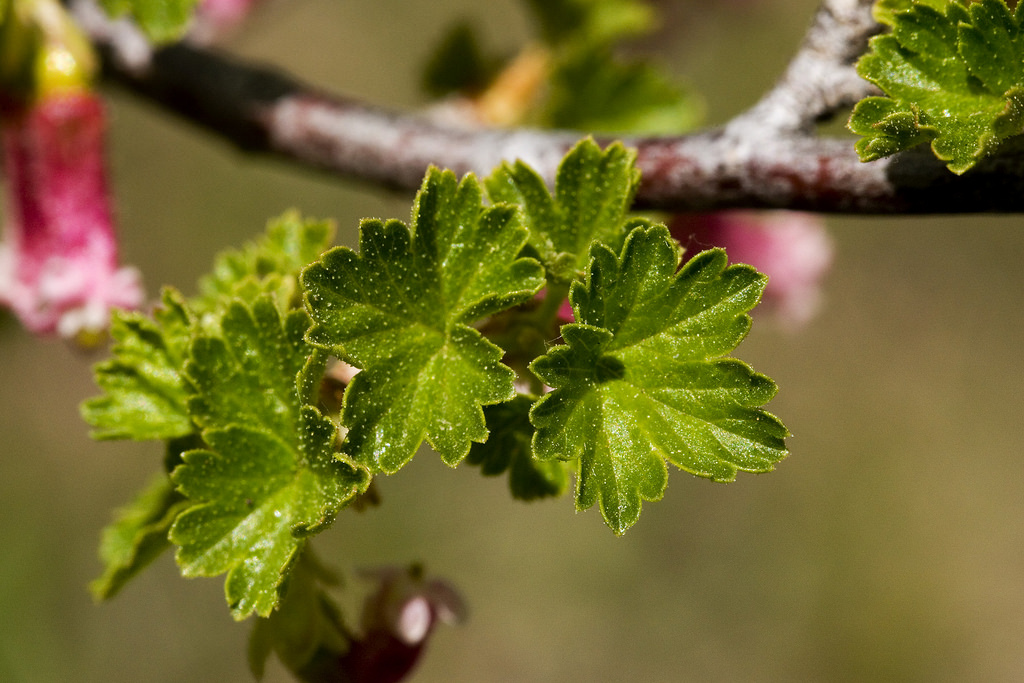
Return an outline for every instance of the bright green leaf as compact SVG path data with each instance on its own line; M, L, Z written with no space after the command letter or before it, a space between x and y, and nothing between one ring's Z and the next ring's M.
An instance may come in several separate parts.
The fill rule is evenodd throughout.
M856 105L848 125L852 131L864 136L856 145L861 159L868 162L930 139L933 151L955 174L967 171L982 158L995 152L1006 138L1024 133L1024 44L1021 5L1012 13L1001 0L982 0L967 7L961 0L950 0L937 9L935 3L915 4L908 9L898 3L883 11L884 18L892 23L893 33L872 38L871 51L859 60L858 73L885 91L887 98L867 98Z
M174 520L189 504L173 487L166 474L162 474L128 506L118 511L115 521L103 531L99 554L105 566L103 574L89 585L96 600L106 600L117 594L127 582L170 546L168 532Z
M550 79L549 90L541 117L543 125L554 128L583 130L594 133L677 134L693 129L703 120L704 108L700 100L674 84L654 66L644 62L622 62L617 60L609 48L569 51L557 54Z
M299 559L290 575L287 593L279 608L266 618L260 618L255 621L249 640L248 655L250 669L257 680L262 679L267 658L274 651L288 670L301 680L320 680L302 676L303 672L325 660L330 661L345 653L349 647L349 636L337 606L326 591L326 587L336 585L338 581L310 558L311 553L308 547Z
M541 34L547 44L559 46L570 42L603 45L608 45L621 39L646 32L653 25L654 15L649 5L637 0L528 0L528 6L536 21Z
M335 225L329 221L302 219L297 211L290 211L268 222L265 234L240 249L227 250L217 256L211 273L200 280L201 297L194 304L202 311L216 311L228 300L235 297L250 301L264 293L272 294L281 311L300 305L297 277L302 268L318 258L331 244L335 231Z
M371 469L392 473L407 463L425 438L450 466L456 464L468 453L471 442L487 438L482 406L506 401L514 396L512 371L501 363L502 351L469 325L480 318L505 310L531 297L543 284L543 271L535 260L518 257L527 237L512 207L483 207L479 184L471 175L459 182L451 172L430 169L414 204L411 229L399 221L364 220L360 232L360 254L345 248L333 249L304 271L302 279L314 325L307 338L362 370L346 389L341 422L349 429L342 450Z
M914 6L919 5L927 6L938 11L942 11L944 7L948 4L949 0L876 0L872 8L872 12L875 19L880 23L890 26L894 25L896 13L910 11Z
M96 365L95 380L105 394L86 400L82 406L83 419L94 428L92 436L99 439L131 438L137 440L168 439L187 435L195 430L187 410L186 403L189 391L180 373L191 337L192 318L180 294L169 288L163 291L162 306L155 310L151 319L139 313L115 311L111 326L111 335L114 341L111 358Z
M169 42L181 37L191 19L199 0L100 0L100 4L109 15L115 18L129 14L151 40L158 43Z
M629 227L627 215L640 180L640 173L635 167L635 153L616 142L603 151L592 139L585 139L576 145L561 162L556 175L554 197L550 194L543 180L533 169L520 161L500 166L485 181L490 200L520 206L529 230L529 243L539 253L551 279L570 282L586 266L590 244L596 240L618 248Z
M474 443L466 460L468 464L481 466L481 472L487 476L494 476L509 472L509 488L513 497L522 500L530 500L563 494L568 484L567 464L558 460L541 461L534 458L531 443L534 430L528 415L536 399L520 394L510 402L487 406L484 410L489 436L485 443Z
M751 324L747 313L757 302L767 279L747 265L726 266L725 252L716 249L698 254L677 272L678 252L664 225L633 230L619 256L606 247L595 245L586 283L574 283L570 296L577 322L561 327L566 343L531 364L532 371L555 390L536 402L530 417L537 429L532 446L540 459L580 459L575 501L579 510L599 502L604 519L616 533L623 533L639 517L641 500L660 500L667 481L666 461L692 473L718 481L733 481L737 471L766 472L787 453L783 440L788 431L776 418L759 408L776 394L775 384L736 359L722 357L741 341Z
M240 620L253 612L265 617L277 606L286 573L303 546L304 538L325 528L367 482L366 473L335 455L336 426L311 406L301 404L295 382L314 350L302 340L309 319L299 310L282 320L274 303L265 296L250 309L237 301L229 307L219 327L223 335L196 338L186 371L198 394L188 403L194 420L203 427L207 448L187 452L171 479L194 505L176 519L169 536L179 547L177 560L185 576L211 576L227 572L226 595L234 616Z

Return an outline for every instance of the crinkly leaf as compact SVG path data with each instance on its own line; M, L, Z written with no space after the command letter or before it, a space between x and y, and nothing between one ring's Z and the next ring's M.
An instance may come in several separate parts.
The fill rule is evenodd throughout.
M100 557L104 564L104 573L89 586L96 600L106 600L118 593L126 583L170 546L168 533L174 520L190 503L174 489L166 475L162 474L129 505L118 511L115 521L103 531L100 549Z
M590 245L594 240L618 247L628 229L627 214L639 183L640 173L635 167L635 153L616 143L602 151L592 139L585 139L578 143L564 158L557 171L554 196L550 194L542 178L531 168L520 161L500 166L486 180L487 191L492 201L520 206L529 230L529 243L540 255L550 278L569 282L586 266Z
M96 365L94 377L104 394L84 401L82 408L83 419L93 427L92 437L102 439L129 438L137 440L168 439L187 435L195 430L185 405L190 391L180 375L191 337L192 317L181 295L172 288L163 291L162 306L155 309L152 319L137 312L115 312L112 320L111 335L114 341L111 358Z
M1011 12L1002 0L981 0L968 6L961 0L949 0L938 6L937 2L917 3L905 8L905 3L889 3L880 10L882 19L893 26L892 33L872 38L871 51L858 62L858 73L881 88L888 97L869 97L857 104L848 125L853 132L865 136L857 142L857 152L864 161L880 158L929 140L934 152L954 173L964 173L984 157L995 152L1006 138L1024 133L1024 48L1023 7Z
M775 384L737 359L722 358L742 340L751 324L747 313L757 302L767 279L748 265L727 266L725 252L716 249L698 254L677 272L678 251L664 226L639 227L628 237L620 257L605 246L594 246L586 282L573 284L570 296L577 322L561 327L566 343L533 362L530 370L555 390L536 402L530 417L536 428L532 449L540 459L580 459L575 498L578 510L599 502L606 523L619 534L638 520L642 500L661 499L667 480L666 461L694 474L718 481L732 481L738 471L766 472L787 454L784 439L788 432L776 418L759 408L776 394Z
M139 25L151 40L158 43L168 42L180 37L184 32L192 16L198 0L100 0L100 4L111 17L118 17L128 14Z
M266 296L249 308L237 301L229 307L219 327L223 336L201 336L194 343L186 371L198 394L188 403L194 420L205 429L203 436L208 448L185 452L182 463L171 475L176 486L194 505L176 519L169 535L179 547L176 558L185 576L211 576L227 572L226 595L234 617L241 619L254 612L265 617L277 606L286 573L303 546L304 538L325 528L367 482L366 472L335 455L336 426L313 407L301 404L296 379L315 350L302 340L309 319L299 310L282 319L274 303Z
M533 457L531 443L534 429L529 419L529 413L535 401L533 397L520 394L510 402L488 406L484 408L489 436L485 443L474 443L467 459L467 463L481 466L481 472L487 476L494 476L509 472L509 488L513 497L522 500L530 500L563 494L568 484L567 463L557 460L542 461Z
M201 297L195 305L203 311L217 310L223 306L225 301L233 297L250 300L265 292L272 294L282 312L299 303L297 276L302 268L318 258L331 244L335 231L335 225L329 221L303 219L297 211L290 211L268 222L265 235L239 249L228 250L218 255L211 274L200 280Z
M189 411L194 421L204 429L239 424L256 427L277 434L293 432L297 423L299 401L296 388L296 379L314 350L302 338L310 323L304 311L294 311L283 318L269 297L261 297L250 308L237 300L229 306L220 321L221 335L201 335L193 343L184 371L197 392L189 401Z
M342 410L342 422L349 430L342 450L372 469L392 473L405 465L425 438L449 465L455 465L468 453L471 443L487 438L482 406L506 401L513 397L513 372L501 363L502 351L469 325L475 321L513 306L531 297L543 285L543 271L535 260L518 257L527 237L511 206L483 207L480 184L470 175L459 182L450 171L429 170L414 205L411 229L399 221L364 220L360 232L360 254L345 248L333 249L304 271L302 279L314 325L307 338L362 370L347 387Z

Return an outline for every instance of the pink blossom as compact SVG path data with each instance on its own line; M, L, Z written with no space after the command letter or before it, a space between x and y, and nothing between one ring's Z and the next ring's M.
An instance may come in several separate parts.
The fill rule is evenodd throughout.
M820 281L830 268L832 257L832 244L822 221L814 215L784 211L765 213L735 211L701 214L687 214L674 217L669 226L674 237L692 254L713 247L725 248L731 262L751 264L769 277L762 300L762 307L790 326L799 326L812 318L820 304Z
M456 623L465 618L466 608L459 594L447 583L437 579L425 580L420 567L406 569L386 567L367 574L378 583L377 590L366 599L361 624L363 635L352 643L348 652L341 658L340 667L346 676L345 680L354 683L396 683L406 678L417 662L429 637L437 623Z
M144 299L137 270L119 267L104 164L105 114L98 96L78 90L71 93L52 93L33 105L5 111L2 119L5 181L7 197L6 242L0 246L0 304L10 307L29 330L85 341L107 328L111 308L136 308Z

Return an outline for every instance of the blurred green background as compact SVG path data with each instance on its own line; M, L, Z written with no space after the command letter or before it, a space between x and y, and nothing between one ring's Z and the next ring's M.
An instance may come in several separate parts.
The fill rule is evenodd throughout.
M831 218L837 261L826 283L827 309L804 330L791 334L757 324L738 354L778 381L782 391L770 407L792 429L791 456L773 473L720 486L673 471L664 501L645 505L640 522L620 539L604 528L597 510L574 515L570 499L527 505L510 500L504 480L482 479L475 468L449 469L427 453L380 486L385 505L365 514L345 514L319 543L322 556L344 567L420 560L461 587L472 608L469 624L437 633L416 681L1024 681L1024 482L1020 296L1024 288L1024 238L1019 218L970 216L903 219ZM93 392L88 357L55 342L39 343L5 317L0 331L0 682L250 681L243 654L249 626L230 621L219 579L181 580L168 554L108 605L93 606L85 586L99 571L96 549L99 530L161 464L160 448L152 444L92 443L76 407ZM340 241L352 244L360 216L408 217L410 199L247 157L118 92L111 92L113 165L126 261L141 266L151 292L168 282L190 293L218 250L256 235L266 220L289 207L340 220ZM416 69L451 18L469 15L493 44L511 51L528 30L518 6L510 1L291 0L271 4L228 46L237 53L282 65L314 84L398 107L419 104ZM749 106L777 76L810 18L814 3L800 0L745 4L695 1L673 5L672 28L651 41L670 67L705 93L712 123ZM289 680L275 663L265 680Z

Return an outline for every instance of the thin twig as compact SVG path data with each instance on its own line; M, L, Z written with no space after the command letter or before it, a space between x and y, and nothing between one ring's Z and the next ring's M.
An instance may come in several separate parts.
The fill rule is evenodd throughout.
M826 0L781 80L758 104L722 128L677 137L625 138L624 143L637 148L643 178L637 199L641 207L678 211L735 208L780 208L821 212L886 213L1024 212L1024 150L1018 145L995 158L984 161L963 177L954 176L926 150L914 150L867 164L859 162L850 140L815 136L813 122L833 114L870 92L870 86L856 76L852 65L876 27L870 16L870 0ZM416 189L429 163L463 173L486 174L502 160L522 159L550 180L561 158L582 133L566 131L464 129L432 122L425 117L393 112L319 92L278 71L249 64L209 49L177 44L156 51L148 62L125 63L121 34L93 21L86 27L105 56L108 76L139 94L209 130L247 152L266 153L368 183L405 190Z

